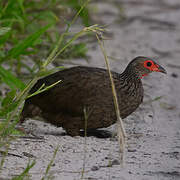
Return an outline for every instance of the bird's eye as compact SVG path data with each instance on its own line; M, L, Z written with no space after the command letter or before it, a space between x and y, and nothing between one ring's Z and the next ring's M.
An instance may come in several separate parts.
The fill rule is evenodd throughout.
M144 66L145 68L150 70L151 72L154 65L155 65L153 61L151 60L147 60L145 61L144 62Z
M148 62L145 64L149 67L153 64L150 62Z

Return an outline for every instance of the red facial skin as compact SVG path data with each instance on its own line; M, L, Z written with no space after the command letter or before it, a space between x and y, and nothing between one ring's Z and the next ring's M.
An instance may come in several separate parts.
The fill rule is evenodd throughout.
M154 63L152 60L148 60L144 61L144 67L150 70L151 71L155 71L159 72L159 65ZM151 65L149 66L146 64L151 63Z
M143 64L145 68L149 69L151 71L155 71L160 72L158 68L159 68L159 65L154 63L152 60L148 60L144 61L144 64ZM142 79L143 77L148 75L149 74L144 74L138 79ZM149 67L148 64L148 63L151 63Z
M149 75L147 74L143 74L142 77L139 78L142 79L143 77Z
M145 63L141 64L147 69L150 71L154 71L159 72L166 74L167 74L166 70L162 67L151 60L147 60L143 62ZM145 73L146 74L144 74L140 77L138 77L138 79L142 79L143 77L149 75Z

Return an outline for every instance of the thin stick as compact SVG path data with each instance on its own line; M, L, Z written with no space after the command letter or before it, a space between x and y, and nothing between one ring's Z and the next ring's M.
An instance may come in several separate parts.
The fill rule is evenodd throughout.
M83 166L81 174L81 180L85 179L84 178L85 171L86 165L86 160L87 146L87 125L88 115L86 109L86 108L85 106L83 110L84 112L85 125L84 132L84 137L85 135L84 140L84 153L83 162Z
M123 165L124 159L125 142L126 134L125 129L123 123L123 122L120 116L119 106L116 92L114 83L110 69L108 58L106 54L106 52L104 48L103 41L104 40L100 40L99 36L96 32L96 36L98 40L99 45L104 56L105 61L108 71L108 73L110 78L112 89L114 103L117 119L117 123L118 139L120 147L120 159Z

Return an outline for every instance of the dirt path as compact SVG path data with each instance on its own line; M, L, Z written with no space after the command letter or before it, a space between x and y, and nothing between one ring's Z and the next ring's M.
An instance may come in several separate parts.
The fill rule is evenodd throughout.
M132 58L141 55L155 57L159 62L167 71L169 75L157 74L153 74L144 78L145 97L144 102L138 110L126 120L125 126L129 135L128 140L125 164L124 169L119 165L118 142L109 138L105 139L101 139L93 137L87 137L87 144L84 151L84 137L73 137L62 135L63 130L37 121L28 121L26 127L34 129L34 133L44 137L41 140L34 139L22 138L12 143L9 152L22 156L22 158L9 155L6 161L1 177L7 179L23 171L23 168L27 165L29 158L36 159L36 164L32 169L30 178L34 180L39 180L44 174L46 168L53 155L54 150L59 143L60 147L54 163L50 171L55 180L77 180L81 179L81 173L83 165L83 159L86 159L84 178L91 180L180 180L180 57L180 0L153 0L149 1L141 0L115 0L110 3L105 3L98 1L99 14L95 17L105 24L110 24L109 29L112 34L112 40L106 41L106 48L110 57L118 58L111 61L111 66L113 70L121 72ZM90 57L89 64L80 60L74 62L84 64L90 66L99 66L104 67L104 62L103 57L96 43L92 43L89 47L90 49L88 53ZM113 165L108 167L110 159ZM83 154L86 149L86 158Z

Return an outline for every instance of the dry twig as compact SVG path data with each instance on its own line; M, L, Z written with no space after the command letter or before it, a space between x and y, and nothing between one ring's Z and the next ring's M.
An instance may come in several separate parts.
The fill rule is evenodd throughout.
M121 118L120 114L118 101L116 92L114 83L110 69L108 58L106 52L104 48L103 40L101 37L101 40L98 33L96 33L96 36L98 40L99 45L104 56L105 61L107 69L108 69L108 71L111 83L113 96L114 103L117 119L117 127L118 139L120 147L120 158L122 165L124 161L125 142L126 134L122 119Z

